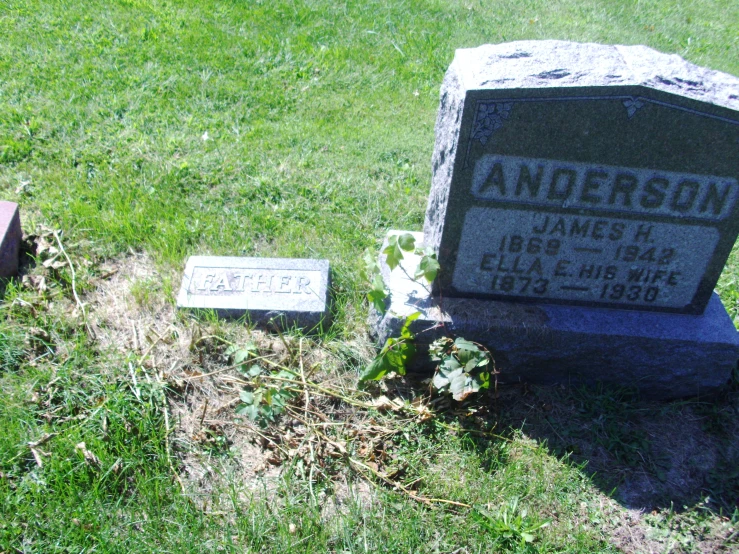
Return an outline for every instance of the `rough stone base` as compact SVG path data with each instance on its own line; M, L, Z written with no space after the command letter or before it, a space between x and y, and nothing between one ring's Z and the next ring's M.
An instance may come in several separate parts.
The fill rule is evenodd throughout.
M402 265L391 272L385 263L385 255L380 256L381 272L391 295L386 315L374 314L372 325L381 344L388 336L397 336L406 317L416 311L422 314L411 326L421 350L439 336L459 336L482 343L493 353L499 383L526 382L541 384L593 385L599 382L638 388L645 398L669 399L714 393L728 383L739 359L739 335L715 292L702 316L539 304L516 304L497 301L432 297L428 285L411 280L419 257L407 254ZM418 354L415 369L432 369L425 355ZM419 245L422 241L422 233L414 233ZM391 235L405 231L390 231Z

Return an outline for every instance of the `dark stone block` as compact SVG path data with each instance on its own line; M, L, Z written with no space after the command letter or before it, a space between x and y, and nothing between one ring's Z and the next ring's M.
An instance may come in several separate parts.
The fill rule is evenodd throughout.
M0 244L0 277L11 277L17 275L18 271L20 244L22 237L18 204L6 201L0 201L0 234L2 237Z

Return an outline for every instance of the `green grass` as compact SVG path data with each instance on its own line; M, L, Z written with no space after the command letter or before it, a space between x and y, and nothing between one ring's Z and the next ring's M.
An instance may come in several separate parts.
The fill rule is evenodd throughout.
M4 199L20 202L26 232L42 223L62 230L71 257L93 264L80 278L79 290L90 290L100 262L130 251L146 251L163 271L180 270L188 254L325 257L332 263L336 314L327 340L349 341L366 333L361 252L374 247L389 228L420 230L426 208L439 86L455 49L491 42L547 38L647 45L723 71L739 75L739 3L727 0L685 1L363 1L288 0L254 1L0 1L0 189ZM181 494L168 464L161 386L144 382L137 390L127 375L128 356L98 348L73 316L69 272L62 270L49 276L49 290L39 295L11 284L5 294L0 325L0 552L294 552L537 551L599 552L615 549L613 536L625 513L608 498L613 479L594 480L567 441L518 422L500 430L504 438L486 442L432 424L411 429L392 446L407 468L407 483L419 478L424 494L486 506L485 511L430 509L393 491L377 488L327 520L297 471L288 471L276 496L268 501L224 477L218 508L204 509ZM649 455L649 434L624 413L633 400L593 393L559 402L579 404L584 426L604 412L591 444L606 451L620 471L658 471L663 458ZM704 489L718 491L718 504L694 504L674 516L663 502L650 529L690 549L706 523L737 522L736 475L726 484L714 475ZM496 530L511 499L519 497L525 525L551 520L528 546L506 540ZM134 287L133 298L142 306L164 296L171 302L174 284L166 278L157 282L143 280ZM733 317L739 312L736 253L721 280L721 292ZM736 418L735 399L703 417L724 431L724 418ZM43 467L38 467L27 443L57 433L40 448ZM101 460L94 468L75 446L81 442ZM736 454L729 448L716 466L730 472Z

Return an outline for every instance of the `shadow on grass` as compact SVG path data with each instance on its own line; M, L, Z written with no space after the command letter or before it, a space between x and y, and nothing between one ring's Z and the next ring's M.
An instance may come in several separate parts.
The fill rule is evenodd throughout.
M492 405L488 418L496 422L499 434L520 429L528 436L546 444L554 455L584 467L596 486L627 508L649 511L664 508L679 512L702 503L715 512L730 515L739 509L739 387L735 384L719 396L671 402L642 401L634 390L603 387L595 389L569 389L562 387L505 386L490 394Z
M479 399L470 404L480 406L471 418L467 409L448 410L443 417L472 430L470 437L479 451L485 451L490 439L477 432L493 429L497 435L512 436L518 430L548 447L550 452L565 462L582 468L600 490L627 508L649 512L664 509L677 513L699 506L718 514L731 517L739 514L739 382L736 375L733 383L716 396L667 402L641 399L635 390L604 385L588 389L550 386L506 385L488 393L487 405ZM429 390L421 382L422 376L414 374L409 381L416 381L415 390Z

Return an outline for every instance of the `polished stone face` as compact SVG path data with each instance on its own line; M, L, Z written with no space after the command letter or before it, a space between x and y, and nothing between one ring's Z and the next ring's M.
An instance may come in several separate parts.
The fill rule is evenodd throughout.
M178 307L186 308L213 309L224 315L239 317L245 314L255 322L277 317L288 325L296 322L300 325L317 324L327 313L329 274L329 264L327 260L194 256L189 258L178 298Z
M512 43L458 51L442 87L432 187L424 232L424 242L438 250L441 269L437 286L442 295L702 314L739 232L739 79L698 67L646 48L541 41Z

